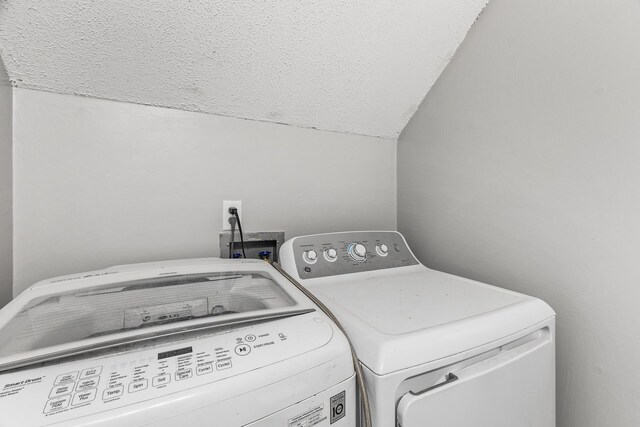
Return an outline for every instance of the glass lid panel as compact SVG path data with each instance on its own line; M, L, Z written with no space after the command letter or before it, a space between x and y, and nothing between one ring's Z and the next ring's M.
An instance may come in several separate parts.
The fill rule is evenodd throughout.
M251 313L294 306L295 302L266 272L249 272L243 271L194 274L145 279L77 289L73 291L37 298L29 302L0 332L0 357L102 337L112 339L118 334L134 331L146 332L146 328L165 325L183 327L193 320L222 320L226 317L243 313Z

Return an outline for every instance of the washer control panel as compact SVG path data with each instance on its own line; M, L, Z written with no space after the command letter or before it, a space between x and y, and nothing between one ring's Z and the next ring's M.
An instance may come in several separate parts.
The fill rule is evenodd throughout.
M352 232L314 235L293 238L291 246L285 245L282 249L293 251L292 257L295 261L296 269L300 278L305 279L322 277L406 266L420 264L409 249L402 235L397 232Z
M215 335L203 336L112 356L94 358L8 373L0 375L0 407L24 407L25 425L38 425L73 419L167 395L247 373L310 351L324 345L332 338L332 327L315 313L307 314L237 329Z

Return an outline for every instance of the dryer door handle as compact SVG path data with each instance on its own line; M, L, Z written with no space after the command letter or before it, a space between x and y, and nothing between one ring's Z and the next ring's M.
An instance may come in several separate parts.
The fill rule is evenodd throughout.
M428 392L446 385L451 383L459 379L459 377L452 373L448 373L445 377L445 381L442 382L434 385L418 392L410 391L410 395L411 394L415 396L421 395Z

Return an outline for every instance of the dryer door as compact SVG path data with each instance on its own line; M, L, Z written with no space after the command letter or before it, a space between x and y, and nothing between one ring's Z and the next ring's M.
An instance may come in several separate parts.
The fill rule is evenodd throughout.
M481 426L504 427L555 427L555 392L554 343L549 329L546 328L535 333L534 339L513 347L505 346L497 351L491 352L492 356L472 365L457 364L450 369L462 368L453 372L447 372L442 381L421 391L412 391L402 396L398 404L397 411L398 426L405 427L431 426L446 427L473 427Z

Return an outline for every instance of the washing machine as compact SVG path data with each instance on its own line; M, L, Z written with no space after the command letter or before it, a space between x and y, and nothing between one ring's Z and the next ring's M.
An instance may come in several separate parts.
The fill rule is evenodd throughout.
M427 268L415 258L402 235L392 231L346 232L295 237L281 246L280 259L284 270L306 287L331 309L345 328L361 362L372 409L373 424L377 427L401 426L476 427L551 427L555 425L555 313L545 302L532 297Z
M269 264L258 260L200 259L113 267L104 270L46 280L30 287L0 311L0 425L8 427L23 426L204 426L353 427L356 420L354 365L349 345L345 337L317 307Z

